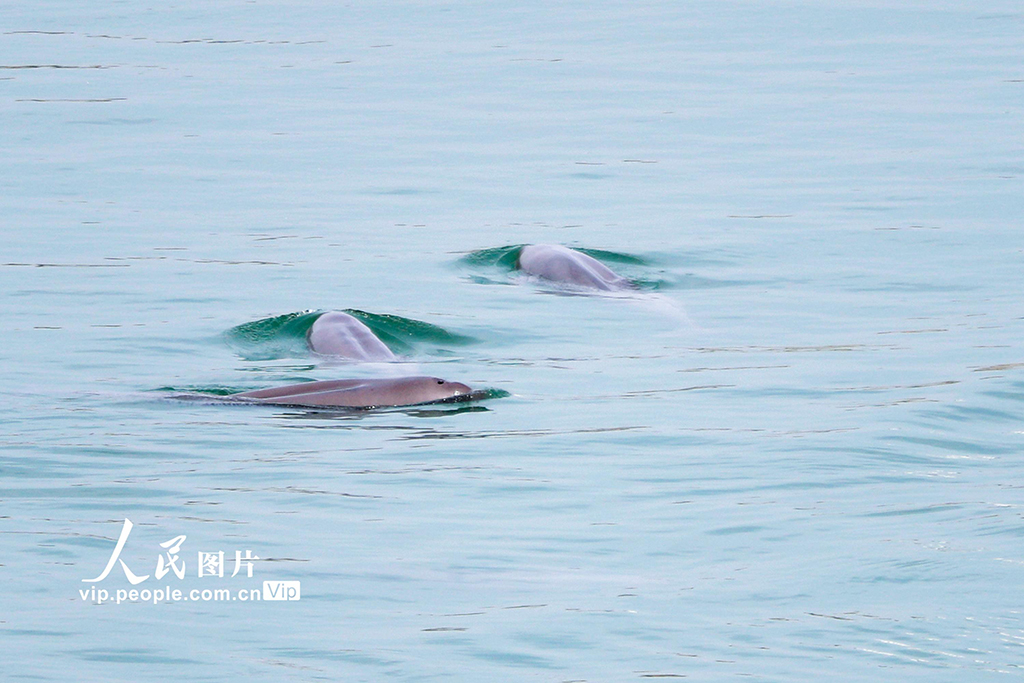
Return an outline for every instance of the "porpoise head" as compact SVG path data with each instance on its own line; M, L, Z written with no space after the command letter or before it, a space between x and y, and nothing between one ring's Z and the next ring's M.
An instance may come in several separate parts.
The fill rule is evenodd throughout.
M472 389L468 386L459 382L450 381L434 377L424 377L412 377L396 380L396 390L401 395L402 401L395 401L394 405L403 404L413 404L457 400L472 393Z

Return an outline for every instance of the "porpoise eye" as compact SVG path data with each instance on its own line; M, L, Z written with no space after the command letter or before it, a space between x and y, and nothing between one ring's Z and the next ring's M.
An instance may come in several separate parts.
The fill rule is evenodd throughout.
M437 384L441 385L445 384L445 381L440 379L438 381L437 379Z

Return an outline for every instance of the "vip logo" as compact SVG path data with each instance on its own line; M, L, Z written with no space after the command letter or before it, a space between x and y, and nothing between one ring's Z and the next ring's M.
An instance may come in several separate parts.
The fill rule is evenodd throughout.
M300 599L300 581L263 581L263 601L291 601Z

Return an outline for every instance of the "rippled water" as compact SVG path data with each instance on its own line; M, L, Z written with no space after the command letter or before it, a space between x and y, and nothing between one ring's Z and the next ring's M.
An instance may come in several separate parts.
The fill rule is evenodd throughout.
M1 359L0 616L5 680L79 680L479 680L618 681L651 678L798 680L1006 680L1024 665L1024 484L1023 215L1024 14L1015 2L979 3L814 3L382 4L337 6L325 3L34 4L4 9L0 44ZM311 309L354 309L426 322L472 343L411 346L400 364L352 366L289 351L249 354L224 332L255 320ZM453 411L425 407L350 414L172 401L166 388L247 388L299 380L423 373L511 393ZM636 257L609 264L653 286L625 296L581 296L520 276L471 253L532 242L560 243ZM185 578L151 576L138 587L257 589L266 581L300 581L300 601L97 603L83 588L131 589L120 566L95 585L127 518L135 524L120 556L135 574L153 574L164 543L181 535ZM198 577L197 552L255 553L253 576Z

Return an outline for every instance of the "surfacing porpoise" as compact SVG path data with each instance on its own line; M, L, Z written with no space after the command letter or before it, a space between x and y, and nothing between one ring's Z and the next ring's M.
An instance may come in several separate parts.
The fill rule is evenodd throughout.
M350 314L338 311L332 311L323 314L315 320L307 335L307 343L313 352L322 355L337 356L359 361L395 361L396 356L365 324Z
M601 262L586 254L560 245L539 244L523 246L519 256L517 266L523 272L548 280L601 291L620 291L634 288L633 283L615 273Z
M415 376L398 378L332 380L309 382L234 394L225 398L232 400L273 405L293 406L367 408L408 406L433 403L469 400L473 392L467 385L434 377Z

